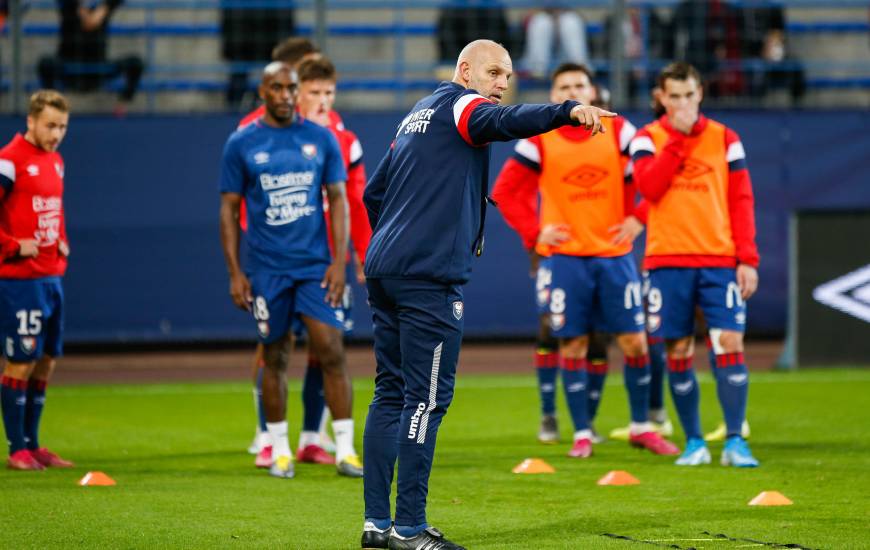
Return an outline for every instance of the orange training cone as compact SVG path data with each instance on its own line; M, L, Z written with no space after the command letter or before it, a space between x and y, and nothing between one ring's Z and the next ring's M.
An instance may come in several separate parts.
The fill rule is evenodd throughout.
M117 485L115 481L103 472L97 471L93 472L89 472L77 483L81 486L112 486Z
M597 482L598 485L633 485L638 484L641 482L631 474L625 471L615 470L617 471L610 471Z
M555 473L555 469L543 460L535 458L528 458L512 469L512 472L516 474L530 474L551 473Z
M782 494L776 491L763 491L748 503L751 506L778 506L791 505L794 503Z

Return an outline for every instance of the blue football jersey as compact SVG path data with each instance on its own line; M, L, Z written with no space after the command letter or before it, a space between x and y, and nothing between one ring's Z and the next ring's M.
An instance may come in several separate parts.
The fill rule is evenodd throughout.
M331 260L324 214L322 186L345 182L347 177L338 143L330 131L301 118L288 127L275 128L258 121L232 134L224 147L220 180L220 192L241 194L246 202L248 226L247 237L248 250L246 271L290 274L299 278L320 277Z

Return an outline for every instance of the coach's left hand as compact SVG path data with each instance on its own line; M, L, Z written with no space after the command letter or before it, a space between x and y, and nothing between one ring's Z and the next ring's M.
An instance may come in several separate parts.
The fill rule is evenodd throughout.
M326 271L324 278L321 283L321 288L327 288L327 294L325 300L328 303L334 308L341 305L344 293L345 281L345 273L346 267L343 262L333 262Z
M757 290L759 278L757 271L754 267L746 264L739 264L736 271L736 275L737 283L740 289L742 298L746 300L752 296Z

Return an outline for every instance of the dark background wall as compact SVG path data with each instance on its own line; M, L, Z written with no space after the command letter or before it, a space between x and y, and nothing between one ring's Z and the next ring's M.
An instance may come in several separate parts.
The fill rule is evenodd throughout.
M253 323L232 306L219 243L217 177L222 145L238 120L231 116L187 117L126 118L74 117L62 150L66 163L66 208L73 255L66 281L68 342L174 341L254 338ZM758 240L762 255L761 288L749 305L749 332L777 336L785 331L787 290L787 219L796 208L832 209L870 207L870 112L769 112L708 113L738 131L745 144L756 193ZM487 218L487 250L475 264L473 279L466 289L466 333L473 337L531 336L536 324L527 259L519 240L493 211ZM345 123L361 137L368 169L373 171L404 112L344 114ZM362 289L357 289L356 337L368 337L372 331ZM0 118L0 136L5 140L25 127L22 119ZM493 178L510 151L512 144L497 144L492 148ZM647 113L626 113L637 126L650 121ZM856 246L866 246L867 236L843 236L856 239Z

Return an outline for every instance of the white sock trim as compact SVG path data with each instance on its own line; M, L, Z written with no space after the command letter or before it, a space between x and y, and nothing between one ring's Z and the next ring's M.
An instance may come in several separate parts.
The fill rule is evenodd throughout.
M332 425L336 446L336 461L340 462L347 456L356 454L353 443L354 439L354 422L352 418L347 419L333 420Z
M573 437L574 441L581 439L585 439L592 440L592 432L589 428L584 430L579 430L575 432Z
M653 431L653 425L649 422L630 422L629 429L631 435L639 435L643 433Z
M289 446L288 431L288 425L287 421L272 423L267 422L267 430L271 438L273 447L272 452L272 457L285 456L293 456Z

